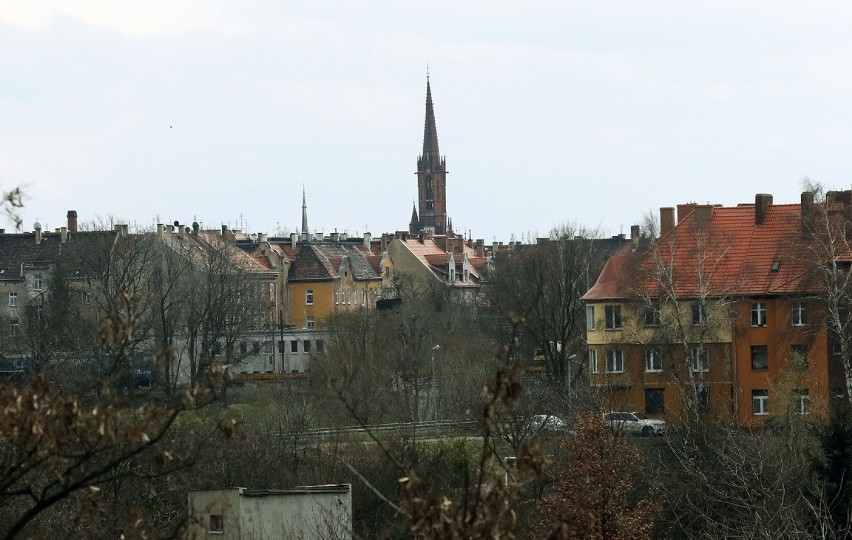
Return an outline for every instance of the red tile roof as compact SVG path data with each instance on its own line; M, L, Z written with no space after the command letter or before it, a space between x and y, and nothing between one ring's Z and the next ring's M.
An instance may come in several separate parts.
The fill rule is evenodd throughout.
M741 205L736 207L698 206L657 242L655 249L643 252L631 252L629 246L610 258L594 286L584 296L584 300L619 299L642 293L659 296L660 280L653 277L664 271L673 272L676 295L687 298L705 294L712 296L754 296L810 292L814 289L806 283L807 265L801 256L804 237L801 233L801 212L799 204L769 205L763 224L755 223L755 205Z

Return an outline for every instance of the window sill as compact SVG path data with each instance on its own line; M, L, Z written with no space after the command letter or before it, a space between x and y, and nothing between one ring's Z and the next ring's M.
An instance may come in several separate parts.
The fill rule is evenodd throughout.
M767 416L770 414L767 412L753 412L753 415L756 416Z
M645 372L648 373L660 373L664 370L660 369L646 369Z

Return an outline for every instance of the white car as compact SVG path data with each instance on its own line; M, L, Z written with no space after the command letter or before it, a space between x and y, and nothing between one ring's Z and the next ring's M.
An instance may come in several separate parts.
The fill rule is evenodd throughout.
M668 428L666 422L662 420L648 418L637 412L613 412L604 415L604 418L612 431L626 434L646 436L664 435Z
M568 431L568 425L557 416L540 414L533 416L530 422L530 430L534 432L543 430L550 431Z

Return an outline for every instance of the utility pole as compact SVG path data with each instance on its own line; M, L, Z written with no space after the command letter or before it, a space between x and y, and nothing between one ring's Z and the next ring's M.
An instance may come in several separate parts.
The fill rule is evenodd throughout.
M431 352L432 389L432 394L434 402L433 413L435 438L438 438L438 421L439 417L438 410L439 403L437 393L437 386L435 366L435 352L440 349L440 345L437 344L432 347Z

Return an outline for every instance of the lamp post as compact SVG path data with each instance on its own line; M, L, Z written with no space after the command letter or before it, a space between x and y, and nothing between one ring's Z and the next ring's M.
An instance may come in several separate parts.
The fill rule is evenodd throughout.
M440 349L440 345L436 344L431 349L431 360L432 382L432 395L434 402L434 408L433 413L435 437L438 438L438 410L437 385L435 367L435 352Z

